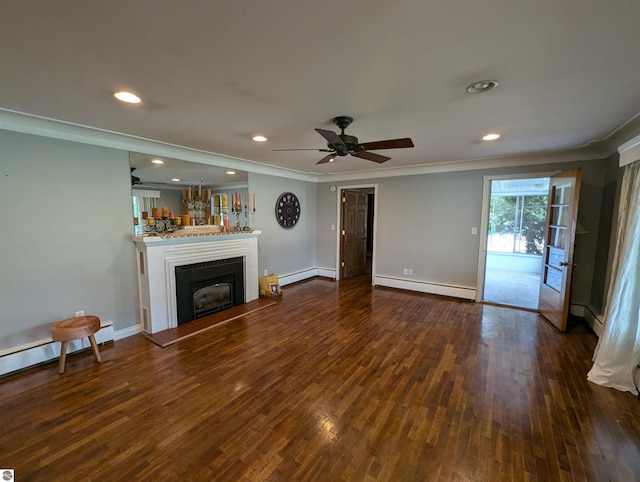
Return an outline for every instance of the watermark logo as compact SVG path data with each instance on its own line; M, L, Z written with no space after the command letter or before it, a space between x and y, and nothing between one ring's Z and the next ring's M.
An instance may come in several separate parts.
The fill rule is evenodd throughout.
M3 481L12 482L15 480L14 477L14 470L12 469L0 469L0 473L2 474L2 479Z

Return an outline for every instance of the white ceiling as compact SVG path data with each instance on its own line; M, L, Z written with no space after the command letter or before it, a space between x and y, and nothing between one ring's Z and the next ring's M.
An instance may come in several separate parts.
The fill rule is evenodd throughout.
M639 0L486 0L482 1L300 0L189 0L7 0L0 2L0 108L103 129L306 173L344 173L534 154L577 148L610 155L612 135L637 123L640 110L640 63L638 59L640 7ZM325 148L325 141L313 128L337 130L330 120L339 114L356 118L346 132L365 142L411 136L416 148L378 151L393 158L383 165L349 156L319 167L314 163L325 155L314 151L272 152L282 148ZM488 93L470 95L464 90L471 82L496 78L501 86ZM143 104L133 107L113 100L111 92L128 88L142 97ZM502 133L501 139L487 144L479 139L491 130ZM256 143L250 139L257 132L269 137L269 143Z

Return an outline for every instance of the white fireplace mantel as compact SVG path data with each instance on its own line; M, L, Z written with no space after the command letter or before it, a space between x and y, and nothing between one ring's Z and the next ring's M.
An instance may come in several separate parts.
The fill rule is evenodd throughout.
M140 317L144 332L155 333L177 326L177 309L175 267L202 262L212 261L236 257L244 257L244 277L245 303L258 298L258 260L257 239L262 231L254 231L250 233L199 236L169 237L137 236L133 238L137 253L138 285L139 289Z

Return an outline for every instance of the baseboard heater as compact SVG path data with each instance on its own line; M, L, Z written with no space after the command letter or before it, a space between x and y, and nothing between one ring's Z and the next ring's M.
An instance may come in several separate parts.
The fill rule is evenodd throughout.
M50 360L59 358L61 342L54 342L51 338L47 338L19 346L0 351L0 376L4 375L36 365ZM109 342L114 341L114 332L111 320L101 323L101 329L94 335L97 343L102 344ZM91 347L88 338L83 339L70 341L67 347L67 353L68 355Z

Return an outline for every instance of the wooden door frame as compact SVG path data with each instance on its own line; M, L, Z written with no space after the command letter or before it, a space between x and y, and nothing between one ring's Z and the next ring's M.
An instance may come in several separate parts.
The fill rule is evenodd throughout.
M336 248L335 279L340 281L342 273L340 256L341 250L341 232L343 228L341 215L342 205L341 199L343 190L348 190L373 189L374 198L373 215L373 231L371 234L373 242L372 253L372 271L371 275L372 285L374 284L376 269L376 248L377 228L378 192L378 183L372 183L370 184L346 185L340 185L336 186Z
M558 174L563 171L556 170L551 172L507 174L501 175L489 175L483 176L483 189L481 211L481 217L479 233L480 237L479 244L478 266L475 302L482 302L484 297L484 290L486 266L487 241L488 231L488 220L490 208L491 192L491 182L497 180L548 178L554 175Z

